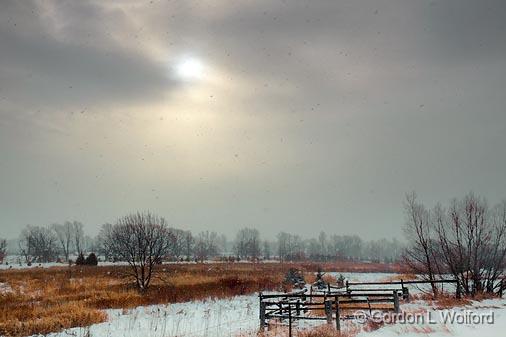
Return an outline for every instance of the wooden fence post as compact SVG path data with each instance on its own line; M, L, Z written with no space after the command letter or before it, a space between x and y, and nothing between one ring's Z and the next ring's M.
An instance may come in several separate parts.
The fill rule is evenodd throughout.
M296 305L296 315L299 316L300 316L300 304L301 304L300 300L297 300Z
M403 299L404 299L408 302L410 302L410 298L409 289L406 287L405 286L402 290L403 295Z
M349 293L349 287L348 280L346 280L346 292Z
M340 331L340 313L339 304L339 300L338 296L335 297L336 313L336 330L339 331Z
M265 323L266 303L264 302L263 301L262 293L261 292L259 296L260 302L260 312L259 316L260 322L260 329L263 331L265 327Z
M398 294L396 290L394 290L393 293L394 305L394 309L395 313L399 313L400 311L399 302L399 298Z
M500 284L499 292L498 294L501 299L503 297L504 283L504 279L501 279Z
M456 283L456 297L457 299L461 299L462 295L461 297L461 287L460 282L457 278Z
M325 311L328 325L332 323L332 302L331 300L327 300L323 303L325 303Z
M291 304L288 304L288 312L289 328L289 337L292 337L292 319L291 308Z
M403 279L399 280L401 281L402 297L402 298L408 302L409 302L409 291L407 287L405 287Z

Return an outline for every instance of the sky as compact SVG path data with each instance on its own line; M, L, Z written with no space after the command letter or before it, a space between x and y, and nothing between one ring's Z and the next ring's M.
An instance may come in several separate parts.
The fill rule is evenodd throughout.
M230 1L22 1L0 0L0 237L15 238L25 224L44 225L71 220L83 221L89 234L96 234L100 225L132 212L149 210L166 218L170 225L194 231L212 230L232 236L239 227L256 227L266 239L282 230L313 237L322 230L334 234L357 234L366 239L402 236L404 196L414 190L428 206L473 191L494 203L506 198L506 2L499 0L442 0Z

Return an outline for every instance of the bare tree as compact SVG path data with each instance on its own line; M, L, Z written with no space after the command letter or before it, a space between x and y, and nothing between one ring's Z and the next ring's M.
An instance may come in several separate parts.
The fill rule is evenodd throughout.
M55 233L60 249L63 254L66 261L68 261L69 257L72 247L72 243L74 239L73 234L73 226L71 222L66 222L63 224L53 224L51 227Z
M0 264L4 262L3 261L6 255L7 243L6 239L0 238Z
M52 230L48 227L30 226L30 225L24 228L20 236L19 244L20 253L25 259L26 263L37 262L50 262L55 260L57 256L57 246L56 244L57 240Z
M73 221L72 223L73 229L73 233L74 247L77 254L79 254L83 253L84 237L84 235L83 224L77 221Z
M503 274L506 249L506 201L490 209L485 200L470 193L461 200L454 200L446 213L442 208L436 212L435 220L437 224L438 244L441 249L441 255L448 269L460 283L466 295L484 291L493 292L497 284L497 280Z
M229 243L226 235L224 234L220 234L217 240L218 252L223 255L225 255L227 252L228 254L228 245Z
M327 235L325 232L321 231L319 234L318 239L318 243L319 247L318 254L319 255L323 258L326 254L327 256Z
M257 259L260 254L260 235L258 230L249 228L244 228L239 230L236 236L234 248L238 257L242 258L246 258Z
M174 243L171 247L171 254L176 260L178 259L184 254L185 250L185 238L186 232L182 230L174 228L169 228L169 232L170 232L174 239Z
M491 214L492 238L485 252L486 270L485 276L486 280L485 288L487 292L493 292L498 285L496 282L503 274L506 267L506 201L504 201L497 205L492 209Z
M262 254L264 259L269 260L271 257L272 251L271 244L269 241L265 240L263 241L263 245Z
M506 201L491 209L485 200L471 193L460 200L454 199L447 210L438 203L430 213L423 205L416 202L414 194L407 197L407 213L409 217L406 228L408 237L412 241L406 255L406 262L414 271L427 276L428 280L433 280L443 273L451 273L458 282L464 293L473 295L478 292L493 292L498 286L498 280L503 274L505 266L506 246Z
M137 288L143 292L147 290L156 272L156 265L161 263L162 259L169 253L174 241L174 239L168 229L164 219L150 213L136 213L120 218L116 224L112 227L107 240L107 244L115 255L128 262L130 269L130 274L135 280Z
M113 225L109 223L106 223L101 226L99 233L95 239L98 250L98 252L104 256L105 260L110 260L115 261L116 257L113 250L111 239L112 235Z
M282 232L278 233L277 238L278 254L280 262L284 262L286 258L289 254L289 242L288 244L289 238L289 234L285 232Z
M218 252L217 242L218 236L216 232L203 231L198 234L195 240L194 249L194 253L195 257L198 261L202 262L210 257L216 256Z
M186 256L186 260L189 261L191 258L193 254L194 246L195 241L191 232L192 231L185 231L184 234L183 238L184 254Z
M305 245L302 239L299 235L295 235L288 233L284 232L280 232L277 236L278 246L278 251L279 257L281 262L286 260L293 261L301 260L305 258Z
M406 236L410 242L410 244L405 253L405 260L412 270L421 275L427 280L434 281L437 273L435 254L435 242L432 235L432 229L430 216L430 212L421 204L417 202L415 193L414 192L406 196L405 207L405 211L407 220L404 228ZM437 296L438 289L435 283L431 283L433 293Z

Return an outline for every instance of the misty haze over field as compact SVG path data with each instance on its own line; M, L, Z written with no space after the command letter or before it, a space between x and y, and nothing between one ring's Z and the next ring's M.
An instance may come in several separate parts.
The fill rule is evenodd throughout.
M284 231L315 237L319 231L359 235L367 239L395 236L401 238L404 219L402 204L406 193L415 190L427 205L461 196L472 190L495 203L506 197L506 2L499 0L239 1L4 1L0 2L0 237L16 238L22 227L78 219L95 235L100 225L137 210L151 210L178 228L199 231L208 229L232 236L240 226L256 227L264 236Z

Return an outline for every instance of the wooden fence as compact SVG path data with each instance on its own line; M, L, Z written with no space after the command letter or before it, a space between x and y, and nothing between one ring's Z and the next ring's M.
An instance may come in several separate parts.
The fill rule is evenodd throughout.
M353 319L354 315L345 315L346 311L368 310L371 314L373 309L400 313L400 299L408 302L410 298L408 285L448 283L455 284L456 297L460 298L462 294L461 288L458 281L453 279L445 280L423 281L422 280L406 281L402 280L389 282L346 282L344 287L340 287L329 285L318 293L313 293L313 286L308 295L306 290L293 293L277 294L259 294L260 305L259 317L261 330L270 325L273 319L288 324L290 337L292 332L292 323L297 320L325 320L330 325L335 317L335 328L340 331L340 320L346 318ZM363 286L378 286L376 287L363 288ZM314 315L319 313L324 315Z
M260 328L263 329L269 325L271 320L275 319L288 324L290 332L292 328L292 322L296 320L326 320L328 324L332 324L333 318L335 315L335 321L336 329L340 330L340 322L343 311L369 310L381 308L383 310L390 310L397 313L400 312L399 297L399 291L381 292L374 292L355 293L351 294L345 293L335 294L310 294L300 293L259 295L260 303ZM314 315L322 312L323 315ZM349 315L345 318L354 318Z

